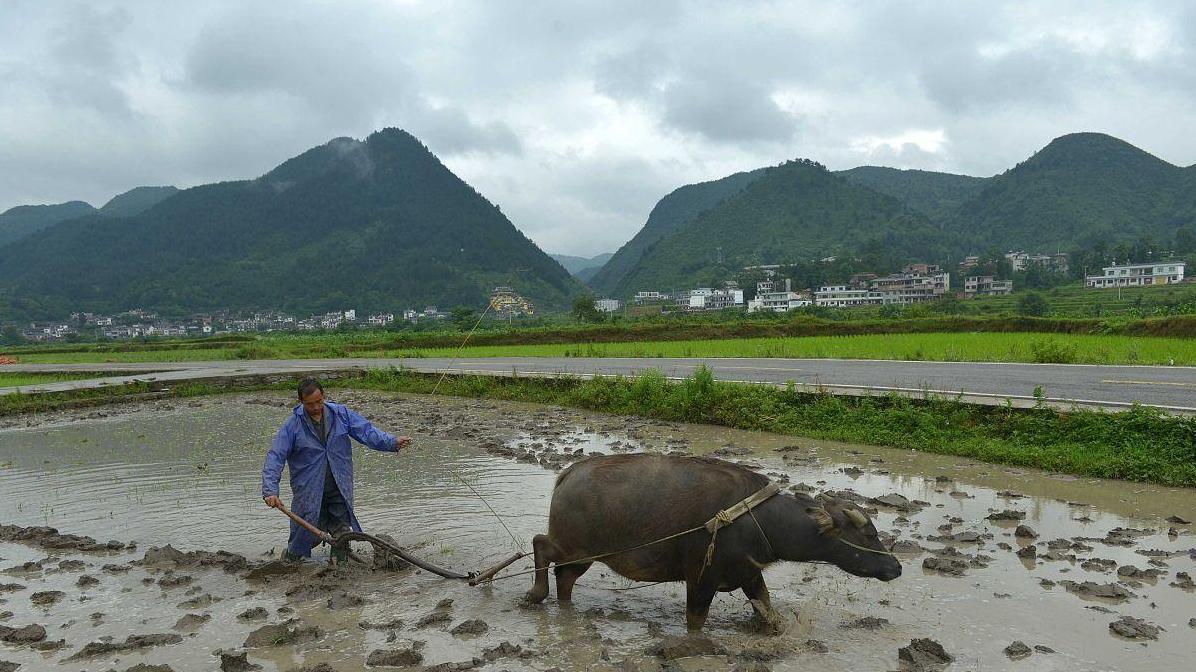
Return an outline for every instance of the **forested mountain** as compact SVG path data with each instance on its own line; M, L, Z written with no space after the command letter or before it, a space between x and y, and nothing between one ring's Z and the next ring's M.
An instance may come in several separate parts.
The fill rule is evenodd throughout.
M0 249L0 303L0 308L25 316L60 316L75 310L114 311L136 306L168 313L219 309L280 308L299 312L354 308L360 311L395 310L424 305L481 307L494 285L510 284L542 308L562 307L582 288L564 269L523 236L497 208L451 172L416 139L402 130L386 129L360 141L342 137L297 156L258 179L205 185L181 191L136 216L115 218L94 216L68 220Z
M559 263L570 273L575 275L580 272L593 267L600 267L613 256L613 253L603 253L590 257L584 257L561 254L550 254L550 256Z
M897 198L912 208L924 214L936 223L946 221L965 203L977 195L985 184L986 178L918 170L904 170L885 167L863 166L835 173L851 182Z
M1111 243L1136 240L1146 234L1163 244L1174 239L1177 228L1193 226L1196 201L1192 168L1179 168L1121 140L1100 133L1078 133L1059 137L1028 159L1000 175L986 181L980 193L963 205L948 224L974 249L995 248L1020 248L1047 251L1066 250L1103 241Z
M618 252L590 284L599 293L625 297L639 290L679 288L718 284L746 265L800 261L846 255L886 262L871 270L883 273L911 260L945 263L968 254L1014 249L1036 252L1071 251L1096 245L1155 241L1154 249L1169 250L1180 230L1196 235L1196 165L1181 169L1111 136L1095 133L1079 133L1059 137L1024 162L1002 174L988 178L867 166L830 174L805 160L678 189L662 199L642 231ZM738 180L733 191L728 180Z
M179 191L175 186L141 186L115 196L100 208L99 212L105 216L112 217L126 217L139 214Z
M689 222L696 216L720 203L730 196L739 192L760 177L764 169L738 173L717 180L680 187L662 198L652 210L643 228L627 243L622 246L612 257L587 283L599 294L615 295L616 290L625 285L624 280L626 275L635 269L651 245Z
M80 201L71 201L63 203L48 205L27 205L14 207L0 214L0 246L1 246L58 223L66 220L97 213L96 209L88 203Z
M625 296L641 289L677 289L702 285L717 285L747 265L773 264L854 253L867 249L895 256L926 253L946 254L950 247L926 217L892 197L852 183L813 162L801 160L758 171L752 183L648 245L636 264L610 290L615 296Z

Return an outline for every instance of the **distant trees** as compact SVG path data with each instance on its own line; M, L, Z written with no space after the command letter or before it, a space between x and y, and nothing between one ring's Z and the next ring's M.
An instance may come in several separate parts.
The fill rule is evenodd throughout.
M595 323L604 321L604 316L602 312L598 310L595 304L595 297L591 294L585 294L575 298L572 303L570 314L578 321L584 323Z
M1049 309L1049 305L1046 299L1042 295L1037 292L1030 291L1022 293L1017 302L1016 310L1019 315L1030 317L1042 317L1046 315Z
M9 324L4 326L0 331L0 345L10 346L23 344L27 341L20 330L16 325Z

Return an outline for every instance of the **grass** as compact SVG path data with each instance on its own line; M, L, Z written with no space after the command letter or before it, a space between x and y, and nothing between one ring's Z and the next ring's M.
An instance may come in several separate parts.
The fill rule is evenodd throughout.
M481 376L451 376L440 387L441 394L549 403L605 412L700 423L961 456L993 463L1036 468L1078 475L1150 482L1173 486L1196 487L1196 417L1170 416L1157 409L1138 407L1119 413L1079 410L1063 412L1044 407L1026 409L970 405L947 399L913 399L903 396L845 397L764 386L715 381L711 372L703 367L687 380L673 384L655 370L634 378L612 377L589 379L500 378ZM358 378L342 379L336 385L360 388L430 393L438 377L396 370L374 370Z
M822 337L741 339L616 343L593 343L570 345L514 345L467 347L461 350L461 358L510 356L519 357L696 357L893 359L898 360L1111 364L1196 365L1196 339L1067 334L971 333L933 334L890 334ZM456 348L396 351L387 356L445 357L454 355Z
M783 388L716 381L704 366L688 379L674 384L654 369L634 378L504 378L484 376L450 376L440 385L439 394L555 404L602 412L699 423L960 456L998 464L1037 468L1083 476L1121 479L1196 488L1196 417L1173 416L1155 408L1137 407L1117 413L1083 410L1059 411L1044 406L1028 409L972 405L933 396L917 399L897 395L852 397L798 391L793 385ZM189 383L157 391L146 382L69 393L0 395L0 415L139 399L145 392L174 398L263 389L293 390L293 380L227 385ZM439 376L391 369L360 372L325 381L328 386L430 394Z
M0 388L11 387L16 387L74 380L93 378L98 377L94 374L86 373L73 374L69 373L40 373L8 372L0 371Z
M504 356L535 357L713 357L889 359L940 361L1071 363L1104 364L1196 365L1196 338L1117 334L1006 332L986 332L849 334L834 336L727 338L470 345L460 352L466 358ZM412 347L394 339L363 336L335 339L278 335L233 347L193 348L184 343L176 349L158 347L145 350L95 351L26 350L17 355L23 363L134 362L345 357L450 357L458 351L455 345L446 345L447 339L436 340L432 347ZM454 334L455 344L465 336Z

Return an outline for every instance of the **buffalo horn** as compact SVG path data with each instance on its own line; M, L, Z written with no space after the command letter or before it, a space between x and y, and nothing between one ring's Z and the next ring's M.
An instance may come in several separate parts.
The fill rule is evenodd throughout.
M844 513L856 528L862 528L866 526L868 522L867 517L862 513L853 509L844 509Z
M835 524L833 517L822 507L810 507L805 510L815 523L820 534L825 534L834 528Z

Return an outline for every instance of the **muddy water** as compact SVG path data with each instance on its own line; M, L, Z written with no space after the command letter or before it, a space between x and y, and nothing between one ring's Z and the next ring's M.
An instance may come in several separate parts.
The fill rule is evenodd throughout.
M1196 593L1171 585L1177 572L1196 573L1190 526L1165 523L1167 515L1196 520L1196 495L1191 491L1049 475L903 451L582 413L549 407L357 393L338 394L383 427L414 435L416 448L398 456L360 450L356 459L359 516L369 531L388 533L434 562L464 570L478 569L518 548L466 481L500 514L520 544L544 529L555 463L564 451L715 451L816 491L849 489L868 498L896 493L928 504L905 512L881 506L874 517L878 527L928 550L904 556L905 576L888 584L858 579L826 565L778 564L765 571L775 604L790 620L784 634L772 638L751 632L749 606L740 594L719 595L704 633L727 648L730 656L702 661L710 669L728 669L735 661L762 660L773 669L896 670L898 649L915 638L932 637L957 658L951 669L1119 670L1184 669L1196 640ZM213 650L238 648L254 628L294 617L323 631L314 641L249 649L249 660L278 671L327 661L337 670L360 669L369 652L422 642L423 665L470 660L506 640L525 651L490 662L486 669L614 668L627 661L650 667L647 649L664 635L683 633L684 591L680 584L639 587L597 565L579 581L572 609L550 601L534 610L519 607L528 576L476 589L418 572L373 572L357 567L324 576L323 562L311 562L294 575L259 582L215 569L134 567L118 574L101 568L139 560L150 546L231 551L258 563L284 542L285 520L260 504L258 473L269 438L290 409L285 396L244 395L171 405L27 418L0 434L0 524L47 525L100 539L137 540L138 551L103 554L62 554L33 573L5 569L48 556L42 548L0 542L0 582L26 586L0 594L0 612L13 611L0 625L42 624L65 648L45 653L0 643L0 658L34 669L125 669L139 662L168 664L175 670L216 670ZM1080 566L1094 558L1163 571L1159 579L1124 584L1135 596L1116 602L1069 592L1061 581L1118 582L1116 567ZM184 635L181 643L66 662L86 642L170 631ZM946 546L992 559L956 578L925 571L921 562ZM1124 614L1165 628L1158 640L1141 643L1112 635L1107 625ZM1035 541L1040 555L1051 540L1085 538L1053 559L1021 560L1013 551ZM1034 541L1012 536L1015 523L986 520L991 511L1017 510L1040 536ZM491 455L482 448L487 443L543 453L549 466ZM1055 650L1012 662L1001 650L1015 640ZM449 622L419 629L414 624L449 597ZM447 629L467 619L483 619L490 629L482 635L454 636ZM1150 530L1123 546L1099 542L1118 527ZM972 531L981 533L980 544L933 541L926 537ZM63 599L46 607L31 604L32 592L63 590ZM872 629L843 627L865 615L888 621ZM186 614L209 615L208 622L178 629L175 622ZM237 615L259 605L268 611L266 620L238 620ZM189 575L191 583L165 589L153 580ZM404 620L400 628L362 628L358 622L383 623ZM82 559L84 568L57 567L60 559ZM93 587L76 585L82 573L100 579Z

